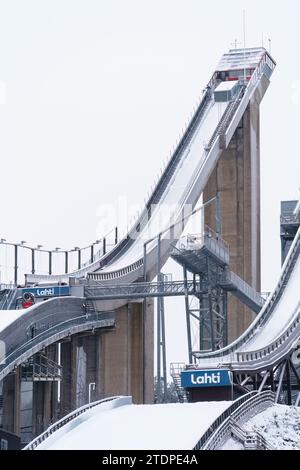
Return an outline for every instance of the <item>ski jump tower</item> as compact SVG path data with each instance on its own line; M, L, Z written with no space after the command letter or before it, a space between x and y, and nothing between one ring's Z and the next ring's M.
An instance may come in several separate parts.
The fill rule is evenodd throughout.
M224 149L220 158L207 183L203 195L204 203L217 194L219 195L219 203L221 218L221 230L222 238L228 243L230 252L230 269L256 290L257 292L261 291L260 277L261 267L260 236L260 103L269 85L269 80L274 63L267 53L267 64L242 116L228 146ZM250 80L257 66L257 59L260 49L235 49L224 55L217 68L217 74L221 79L226 81L245 80L246 82ZM229 294L228 308L228 338L229 342L235 339L244 331L254 318L253 312L238 300ZM215 220L215 206L209 204L205 209L205 224L214 228Z
M30 382L32 401L32 435L39 434L56 419L58 400L62 416L88 401L114 395L132 395L135 403L153 402L154 321L152 296L146 290L170 256L202 194L204 204L212 199L218 200L219 211L211 204L205 205L204 222L214 231L217 219L219 239L224 239L230 250L229 268L239 279L249 286L234 286L246 299L248 290L260 291L260 234L259 105L269 84L275 63L264 47L229 51L223 56L212 76L200 102L175 150L141 213L125 237L118 240L108 253L103 240L103 251L95 256L92 249L91 259L84 267L78 250L78 271L68 272L67 258L64 275L52 275L52 258L49 253L49 275L36 275L34 267L34 250L32 249L32 271L27 276L27 286L66 283L70 289L70 297L51 299L29 308L21 318L13 319L0 333L0 339L6 348L5 357L0 362L0 378L3 400L3 428L19 435L22 425L22 395L25 381ZM223 333L228 330L228 341L240 335L251 321L253 314L243 305L233 298L223 304L226 311ZM173 207L177 204L172 214L172 226L163 216L166 205ZM199 283L192 284L192 292L188 292L186 285L182 287L183 296L194 295ZM157 233L158 220L163 226L156 239L147 239L146 233ZM211 289L208 285L207 297L212 327ZM221 302L216 302L215 318L221 319ZM232 288L228 285L217 286L222 298L222 291ZM220 344L211 342L213 350L223 346L220 334ZM17 247L15 247L15 271L17 279ZM41 371L45 364L46 362L47 381ZM136 295L132 295L132 288L138 289L143 287ZM61 382L59 399L57 381ZM17 286L11 292L18 295ZM187 207L192 211L185 215Z

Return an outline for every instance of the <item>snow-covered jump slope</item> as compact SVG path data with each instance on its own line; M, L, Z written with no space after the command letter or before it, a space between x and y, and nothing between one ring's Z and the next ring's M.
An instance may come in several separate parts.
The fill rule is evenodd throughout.
M235 370L255 370L264 369L266 366L275 364L288 355L297 347L300 336L300 292L299 288L300 270L300 226L298 231L282 268L281 276L274 290L269 296L264 306L259 314L254 321L244 333L236 340L224 348L210 353L198 353L198 359L200 366L211 365L217 365L221 363L230 363Z
M221 413L232 404L229 400L225 402L212 402L154 405L135 405L131 404L114 407L113 403L100 405L84 413L56 431L36 447L37 450L46 450L77 449L81 450L104 449L130 449L155 449L159 450L192 449L206 430Z

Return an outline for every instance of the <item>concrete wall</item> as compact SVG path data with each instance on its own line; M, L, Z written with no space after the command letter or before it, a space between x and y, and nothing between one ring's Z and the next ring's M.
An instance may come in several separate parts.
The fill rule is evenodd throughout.
M20 366L15 371L9 374L4 378L3 383L3 404L2 425L3 429L7 431L15 434L20 435L20 385L21 381L20 372Z

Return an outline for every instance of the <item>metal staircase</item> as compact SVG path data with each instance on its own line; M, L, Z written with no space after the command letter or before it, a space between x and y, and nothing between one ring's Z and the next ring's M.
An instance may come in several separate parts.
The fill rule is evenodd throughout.
M85 302L85 310L86 314L93 314L97 313L95 306L93 301L89 299L86 299Z
M255 289L248 284L241 278L237 275L231 271L227 270L224 273L219 284L223 289L229 291L256 313L258 313L264 304L265 300Z
M182 387L181 382L181 372L186 369L185 368L185 364L183 363L171 363L170 368L170 373L174 383L176 392L180 403L184 403L188 402L188 398L185 389Z
M0 291L0 310L7 310L14 309L16 305L14 305L17 293L17 289L13 288L14 287L10 287L4 289Z
M62 367L54 361L50 359L46 356L42 354L36 354L27 361L21 365L22 380L27 381L60 381L62 377Z
M231 436L235 439L243 444L245 450L276 450L273 445L268 442L262 434L257 431L246 431L240 427L238 423L232 418L230 418Z

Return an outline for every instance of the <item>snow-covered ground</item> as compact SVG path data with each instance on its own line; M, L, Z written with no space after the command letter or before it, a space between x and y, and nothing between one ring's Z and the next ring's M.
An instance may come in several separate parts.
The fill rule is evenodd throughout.
M95 449L127 449L131 450L142 449L174 450L179 449L192 449L202 435L212 423L232 402L210 402L175 404L149 405L126 405L111 409L108 404L100 405L81 415L54 433L36 448L39 450L70 449Z
M243 444L232 438L229 438L222 447L221 450L244 450L244 448Z
M258 431L276 450L300 450L300 408L284 405L275 405L262 412L257 415L244 424L243 429L246 431ZM243 449L243 445L237 442L233 439L230 439L223 445L222 450L238 450Z

